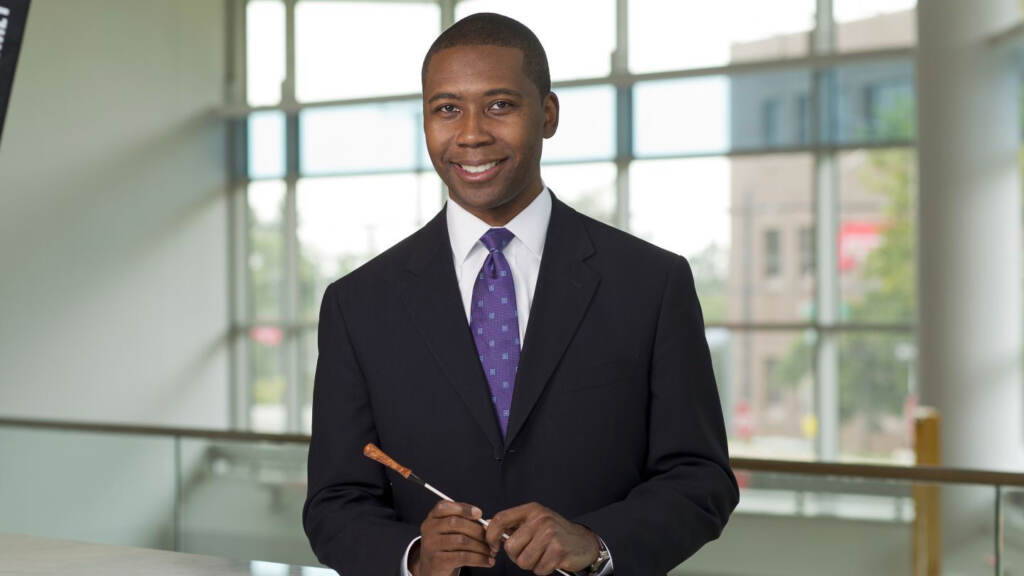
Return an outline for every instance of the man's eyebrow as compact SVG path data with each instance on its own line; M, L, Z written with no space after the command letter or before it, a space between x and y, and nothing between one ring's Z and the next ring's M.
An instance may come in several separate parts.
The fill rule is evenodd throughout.
M484 98L499 95L505 95L518 98L522 98L522 93L516 90L509 88L494 88L483 93ZM462 100L459 96L453 93L445 92L433 94L428 100L427 103L432 103L438 100L446 99L457 100Z
M492 89L485 92L483 96L507 95L520 98L522 97L522 93L516 90L508 88L495 88L497 89Z
M461 99L455 94L451 93L437 93L428 98L428 103L431 103L437 100L446 99L450 99L457 100Z

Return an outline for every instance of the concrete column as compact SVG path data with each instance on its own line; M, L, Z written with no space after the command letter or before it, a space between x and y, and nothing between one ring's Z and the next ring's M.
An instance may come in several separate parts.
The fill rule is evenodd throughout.
M1019 150L1018 77L1009 58L986 42L990 35L1012 23L1018 12L1016 0L927 0L918 4L919 38L917 81L918 90L919 228L919 334L922 401L941 410L944 465L1021 470L1022 457L1022 331L1021 236L1022 216Z
M918 331L922 403L936 407L942 415L942 464L949 466L1022 470L1024 449L1022 378L1021 192L1019 154L1018 76L1008 56L992 47L987 38L1013 23L1018 13L1017 0L925 0L918 3L918 91L919 228ZM994 495L979 488L943 489L944 552L950 552L979 529L991 529Z

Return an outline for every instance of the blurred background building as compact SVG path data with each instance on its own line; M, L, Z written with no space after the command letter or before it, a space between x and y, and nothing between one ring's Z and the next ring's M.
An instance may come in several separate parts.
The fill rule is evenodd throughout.
M920 404L936 407L943 416L942 461L946 465L1019 471L1024 461L1019 87L1024 29L1016 0L895 0L402 0L33 0L0 158L0 417L300 435L309 433L319 305L325 286L419 228L440 209L446 197L423 142L419 67L428 46L444 27L470 13L493 10L517 18L535 30L547 51L563 117L557 134L545 143L542 176L555 194L578 210L687 257L694 270L734 457L903 465L915 463L914 417ZM2 530L311 564L295 514L304 494L304 454L299 446L186 435L108 437L0 426L0 525ZM822 550L852 558L848 573L887 573L909 545L902 531L916 516L908 487L857 489L844 485L819 498L812 487L741 474L746 487L734 539L694 560L699 573L797 573L793 563L771 570L757 560L786 547L758 539L767 532L803 543L843 533ZM989 562L991 539L961 546L963 574ZM976 503L978 534L993 531L988 487L959 500ZM73 475L83 488L65 500L49 501ZM871 561L850 552L857 540L878 551ZM814 518L816 523L780 524L779 517ZM810 552L807 573L823 573Z

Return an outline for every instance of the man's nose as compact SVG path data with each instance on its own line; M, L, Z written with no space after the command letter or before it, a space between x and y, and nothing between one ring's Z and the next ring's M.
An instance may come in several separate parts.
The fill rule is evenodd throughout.
M490 132L485 118L478 114L471 113L463 116L456 143L460 146L469 147L475 147L485 145L493 142L493 136Z

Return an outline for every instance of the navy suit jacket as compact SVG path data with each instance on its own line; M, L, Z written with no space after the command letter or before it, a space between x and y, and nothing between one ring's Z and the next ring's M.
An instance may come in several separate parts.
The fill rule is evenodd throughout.
M720 534L739 497L729 462L722 414L691 270L685 259L580 214L555 198L514 390L507 436L503 440L457 286L444 210L413 235L328 287L322 301L304 526L318 559L346 576L397 575L402 554L438 497L362 456L362 446L371 441L453 499L474 504L487 516L533 500L595 531L613 553L615 572L623 576L661 576ZM500 552L494 568L463 569L462 576L527 574Z

